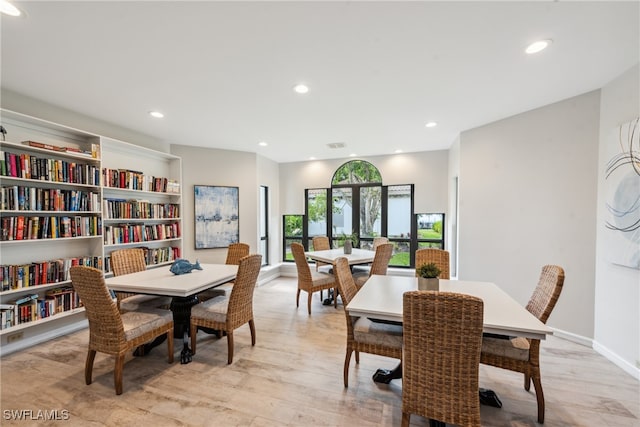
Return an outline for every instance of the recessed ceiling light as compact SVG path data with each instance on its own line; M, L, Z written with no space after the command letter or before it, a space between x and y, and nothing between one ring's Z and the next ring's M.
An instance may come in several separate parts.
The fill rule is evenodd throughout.
M351 153L350 155L349 153L349 157L354 157L357 155L355 153Z
M550 39L545 39L547 40L543 40L537 41L531 44L526 48L525 52L528 54L532 54L537 53L543 50L549 46L552 42L552 40Z
M435 122L431 121L431 122L426 123L425 127L430 128L437 126L437 122Z
M293 88L296 93L302 94L306 94L309 90L308 86L307 86L304 84L298 84Z
M21 15L21 11L16 7L10 3L6 0L0 0L0 12L10 16L12 16L16 17Z
M163 118L164 116L164 114L158 111L150 111L149 113L152 117L157 118Z
M316 160L316 157L312 156L308 158L310 159L308 160Z
M396 149L395 152L395 153L399 154L397 153L403 153L403 150L399 149Z
M268 143L264 141L261 141L257 144L264 147L268 145Z

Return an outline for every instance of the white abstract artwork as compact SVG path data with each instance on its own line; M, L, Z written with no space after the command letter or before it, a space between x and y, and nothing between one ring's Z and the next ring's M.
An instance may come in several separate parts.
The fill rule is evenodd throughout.
M616 129L607 142L607 163L604 170L606 214L607 245L609 249L608 258L610 262L640 270L640 138L639 117Z

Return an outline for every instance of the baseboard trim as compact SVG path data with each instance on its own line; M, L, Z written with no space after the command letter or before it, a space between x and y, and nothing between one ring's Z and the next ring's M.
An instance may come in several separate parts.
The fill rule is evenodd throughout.
M632 364L618 356L618 355L610 350L606 347L594 340L593 345L593 349L600 354L613 363L632 376L637 380L640 381L640 368L632 365Z
M554 332L554 336L565 339L565 340L589 347L593 347L593 340L589 338L556 328L552 328Z

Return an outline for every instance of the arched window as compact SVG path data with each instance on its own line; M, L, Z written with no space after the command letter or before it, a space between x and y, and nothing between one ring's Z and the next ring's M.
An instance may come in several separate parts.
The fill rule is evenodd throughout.
M353 160L344 164L337 169L332 179L332 185L360 184L367 183L382 183L382 178L378 169L372 164L363 160Z

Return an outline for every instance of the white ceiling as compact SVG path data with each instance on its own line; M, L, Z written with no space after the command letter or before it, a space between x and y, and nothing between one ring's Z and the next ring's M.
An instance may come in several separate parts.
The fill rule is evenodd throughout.
M311 155L321 159L391 154L398 148L407 152L446 149L462 131L602 87L640 60L639 2L264 2L159 2L37 2L13 2L26 13L22 18L1 17L1 87L172 143L255 152L279 162L308 160ZM551 47L538 55L525 55L525 45L542 37L555 40ZM307 83L311 91L302 97L291 90L298 81ZM166 118L159 120L147 116L150 110L162 110ZM346 149L328 149L327 143L345 142ZM438 121L437 128L425 128L426 121ZM267 141L268 147L258 147L258 141Z

